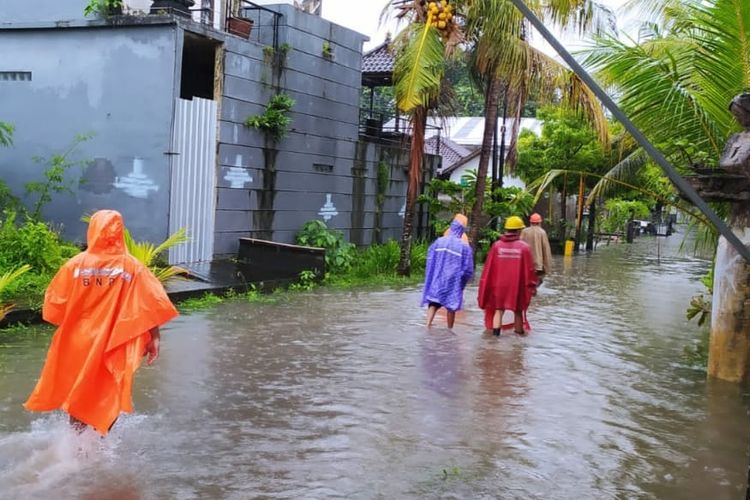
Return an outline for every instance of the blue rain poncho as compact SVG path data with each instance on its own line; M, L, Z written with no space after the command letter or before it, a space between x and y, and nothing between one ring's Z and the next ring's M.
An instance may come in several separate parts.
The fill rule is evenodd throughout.
M440 304L450 311L462 310L463 302L463 290L473 274L473 253L470 245L462 241L461 237L464 233L464 228L462 224L454 220L450 226L448 235L438 238L430 247L427 255L425 284L422 300L422 306L432 303Z

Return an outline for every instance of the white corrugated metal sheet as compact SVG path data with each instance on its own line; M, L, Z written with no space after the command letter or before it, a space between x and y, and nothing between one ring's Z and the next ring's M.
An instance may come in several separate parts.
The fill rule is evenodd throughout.
M215 101L198 98L191 100L178 99L176 103L172 169L171 177L170 218L170 232L173 233L183 227L187 229L189 242L170 249L169 256L169 264L190 263L211 261L213 253L216 189L216 157L217 105Z

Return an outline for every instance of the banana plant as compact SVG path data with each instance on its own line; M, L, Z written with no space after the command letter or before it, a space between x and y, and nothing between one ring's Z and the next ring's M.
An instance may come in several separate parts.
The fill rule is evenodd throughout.
M13 270L3 273L0 277L0 293L22 275L30 270L31 266L25 264ZM7 304L0 304L0 322L7 316L7 314L15 308L15 304L11 303Z

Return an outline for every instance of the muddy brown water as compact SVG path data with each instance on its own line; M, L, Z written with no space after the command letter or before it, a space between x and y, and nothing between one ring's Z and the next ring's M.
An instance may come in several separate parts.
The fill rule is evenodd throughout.
M556 272L548 278L528 314L534 331L525 339L508 333L498 339L483 333L474 284L466 293L468 307L452 333L441 325L428 332L423 326L419 287L394 290L346 291L318 290L272 304L225 303L207 312L185 314L165 328L160 362L139 372L134 396L136 413L121 418L110 436L102 440L92 433L74 436L61 414L27 414L21 406L39 372L50 336L49 330L35 328L23 334L0 334L0 498L170 499L321 498L579 498L744 499L750 446L750 422L747 393L737 386L706 381L705 374L684 362L683 349L700 337L696 327L685 320L685 309L709 263L705 260L677 254L678 236L666 240L641 239L636 244L600 248L594 255L555 260Z

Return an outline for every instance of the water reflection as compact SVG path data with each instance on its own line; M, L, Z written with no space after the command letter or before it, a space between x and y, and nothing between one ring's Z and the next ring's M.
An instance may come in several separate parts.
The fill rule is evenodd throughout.
M50 332L0 336L0 491L3 498L301 498L739 498L745 486L750 438L747 395L736 386L705 382L704 375L681 364L682 349L699 334L685 319L684 310L709 263L675 253L680 240L662 241L658 253L653 240L643 240L634 245L603 248L593 255L559 260L528 312L534 330L527 338L508 334L498 338L483 333L481 312L476 307L476 286L466 290L467 311L457 318L456 329L425 329L418 288L355 292L317 291L274 304L228 303L210 311L181 317L165 330L161 362L139 371L135 397L136 415L122 417L108 439L72 437L62 415L28 415L20 406L38 375Z

